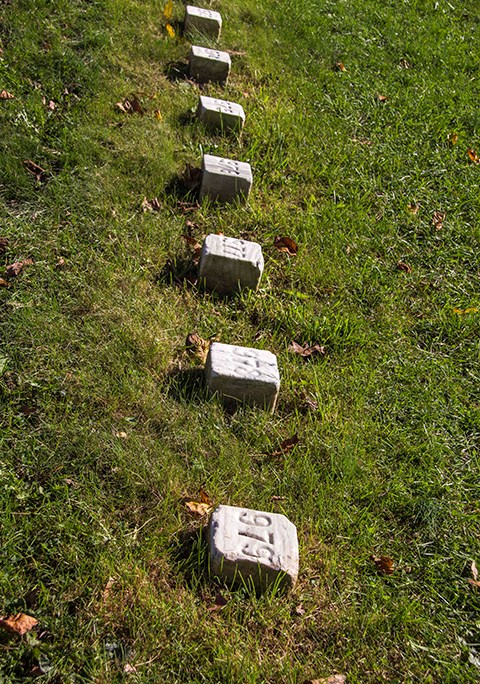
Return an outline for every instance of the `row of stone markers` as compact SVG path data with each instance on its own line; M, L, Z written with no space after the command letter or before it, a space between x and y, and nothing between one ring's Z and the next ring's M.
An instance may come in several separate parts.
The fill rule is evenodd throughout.
M211 515L209 527L209 542L211 566L214 575L232 582L252 582L258 588L264 588L273 583L294 584L298 574L298 541L295 527L284 515L220 505ZM274 411L280 387L280 378L276 356L269 351L219 343L211 343L205 369L207 388L228 402L232 400L241 401ZM227 237L210 233L204 240L199 265L199 282L207 289L228 295L245 288L256 290L263 272L264 262L261 246L256 243ZM204 154L203 158L200 199L246 203L252 184L252 172L249 163ZM189 77L200 83L226 83L231 69L230 55L226 52L193 45L190 52L189 65ZM241 131L246 115L241 105L216 98L200 96L196 115L206 126L226 131ZM222 27L222 18L218 12L187 5L184 28L185 34L200 33L218 40Z

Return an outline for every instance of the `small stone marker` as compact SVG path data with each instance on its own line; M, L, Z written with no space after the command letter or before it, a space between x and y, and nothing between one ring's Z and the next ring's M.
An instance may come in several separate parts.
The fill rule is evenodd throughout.
M220 13L215 11L194 6L187 5L186 10L184 26L184 33L187 34L193 31L197 31L214 38L218 39L220 35L222 24L222 19Z
M213 82L224 83L227 79L230 71L231 63L230 55L228 53L213 49L197 46L192 46L191 49L189 63L189 76L200 83Z
M263 272L264 262L261 246L257 243L232 238L221 235L211 234L206 237L202 247L199 268L199 280L205 288L225 294L230 294L242 288L256 290Z
M206 197L225 202L233 202L237 200L243 204L247 201L252 183L252 171L249 163L214 156L206 154L203 156L202 169L202 178L200 190L200 200Z
M291 586L295 584L298 575L299 555L296 527L284 515L221 505L212 512L209 528L209 545L212 574L228 581L247 581L251 577L256 588L264 588L279 578L282 583Z
M206 382L210 392L217 393L226 401L233 399L260 406L267 409L274 410L280 386L280 378L276 356L269 351L218 343L211 343L205 366Z
M208 126L214 128L218 128L224 130L241 130L245 120L245 113L243 107L239 104L219 99L204 96L200 96L197 111L197 115L198 119Z

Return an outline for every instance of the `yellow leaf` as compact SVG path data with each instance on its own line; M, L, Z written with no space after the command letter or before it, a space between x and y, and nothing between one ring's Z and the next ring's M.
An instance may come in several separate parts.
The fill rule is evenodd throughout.
M168 20L171 18L173 10L173 0L168 0L164 7L163 13L164 17Z
M480 157L473 149L469 148L468 148L467 152L470 160L475 163L480 163Z
M451 145L454 146L458 141L458 133L454 132L448 134L448 139Z
M160 111L160 110L156 109L158 110L154 110L154 114L156 118L158 121L162 121L163 117Z
M170 37L170 38L174 38L176 34L173 28L170 24L167 24L166 27L167 32Z
M202 516L206 515L212 510L212 506L206 503L201 502L187 501L185 504L189 511L197 515Z

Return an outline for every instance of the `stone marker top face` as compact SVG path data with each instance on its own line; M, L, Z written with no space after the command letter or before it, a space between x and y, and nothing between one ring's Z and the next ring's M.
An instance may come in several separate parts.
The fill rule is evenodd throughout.
M274 384L278 391L280 387L280 376L276 356L267 350L255 349L220 343L212 343L209 350L210 379L213 380L217 377L230 377L234 379L240 378L263 383Z
M191 45L191 53L194 57L218 61L219 62L227 63L230 68L231 64L231 60L230 55L226 52L209 48L199 46L195 46Z
M243 107L239 104L219 99L206 96L200 96L200 105L206 109L213 110L223 113L235 115L240 117L245 121L245 113Z
M284 515L224 505L220 505L213 511L210 522L209 540L214 570L232 578L235 568L244 576L258 572L258 565L262 567L264 575L270 571L270 582L281 572L286 573L293 585L298 575L299 554L296 527Z
M253 179L251 167L249 163L213 156L206 153L203 157L203 169L209 173L235 177L241 177L247 180L251 183Z
M187 5L186 10L187 14L193 16L212 20L217 22L221 25L223 21L219 12L195 6Z
M263 270L264 262L261 246L257 243L216 234L208 234L204 241L203 252L215 256L244 261L252 263L257 267Z

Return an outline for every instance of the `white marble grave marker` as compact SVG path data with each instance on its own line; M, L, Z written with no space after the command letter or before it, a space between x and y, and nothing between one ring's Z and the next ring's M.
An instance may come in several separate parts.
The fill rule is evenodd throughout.
M200 190L200 200L206 197L225 202L233 202L237 200L243 204L247 201L252 183L252 171L249 163L214 156L206 154L203 156L202 169L202 178Z
M219 343L211 343L205 366L206 382L210 392L219 394L225 401L236 400L260 406L266 409L274 410L280 387L280 378L276 356L269 351Z
M205 239L202 248L199 266L199 281L205 288L225 294L230 294L243 288L256 290L263 272L264 262L261 246L257 243L228 237L222 235L210 234Z
M194 6L187 5L186 10L184 26L184 33L187 34L197 31L214 38L218 39L220 35L222 24L222 19L219 12Z
M192 46L190 51L189 68L189 73L190 77L200 83L212 82L225 83L228 77L231 65L230 55L228 53L213 49L197 46Z
M198 119L210 127L225 130L231 129L234 130L241 130L245 120L245 113L243 107L239 104L211 97L200 96L197 111L197 115Z
M276 581L280 574L280 581L291 586L295 584L298 575L299 555L296 527L284 515L221 505L212 513L209 528L209 543L211 568L214 575L231 582L252 579L256 587L263 588Z

